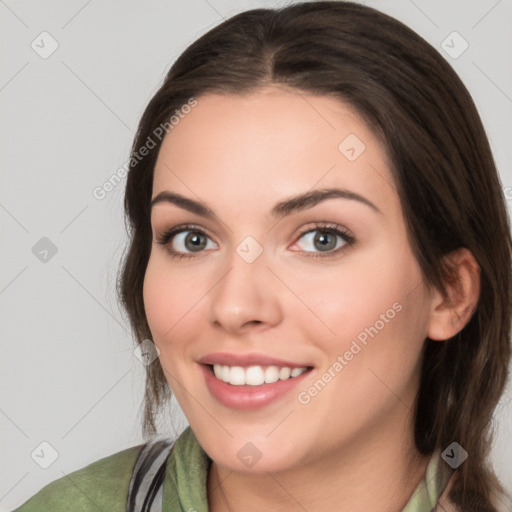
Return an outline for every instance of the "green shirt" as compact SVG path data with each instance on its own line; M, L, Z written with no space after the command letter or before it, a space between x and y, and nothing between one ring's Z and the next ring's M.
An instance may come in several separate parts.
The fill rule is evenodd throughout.
M13 512L71 512L75 511L92 512L125 512L129 484L133 468L142 446L136 446L97 461L49 484ZM188 512L192 510L199 512L208 512L208 505L206 488L209 463L208 457L198 442L191 428L187 427L178 439L167 463L163 495L163 512ZM435 453L428 465L424 480L419 484L402 512L430 512L434 507L437 500L443 489L439 487L436 478L438 465L440 461L439 453Z

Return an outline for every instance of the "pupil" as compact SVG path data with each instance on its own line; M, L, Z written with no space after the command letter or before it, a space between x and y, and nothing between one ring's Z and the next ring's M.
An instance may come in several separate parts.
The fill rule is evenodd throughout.
M332 234L324 232L316 236L314 241L316 242L320 242L320 247L326 250L332 249L336 246L336 241L334 237L332 237ZM331 238L331 242L327 241L327 243L324 243L329 235Z
M201 241L201 235L196 233L196 234L191 233L186 237L185 244L189 250L194 251L200 250L200 249L204 248L205 244L204 237ZM188 242L192 243L191 244L190 248L187 244L187 241Z

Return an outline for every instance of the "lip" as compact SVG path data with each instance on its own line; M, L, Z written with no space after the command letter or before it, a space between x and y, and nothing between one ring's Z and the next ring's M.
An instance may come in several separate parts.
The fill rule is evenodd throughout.
M259 386L244 385L240 386L231 385L220 380L213 374L212 367L207 364L199 364L203 373L207 387L213 397L221 404L229 408L248 411L259 409L283 397L310 375L312 370L311 366L307 371L296 377L285 380L280 380L274 383L263 384Z
M245 354L223 353L211 353L199 359L198 362L204 365L211 365L218 364L230 366L239 366L243 367L254 366L272 366L296 368L311 367L311 365L307 363L299 363L282 360L262 354L253 353Z

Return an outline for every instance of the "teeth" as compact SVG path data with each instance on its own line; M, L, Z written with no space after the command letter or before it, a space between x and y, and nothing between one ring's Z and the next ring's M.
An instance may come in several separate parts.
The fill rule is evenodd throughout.
M215 364L213 368L216 378L232 385L245 385L258 386L267 383L273 383L279 380L285 380L296 377L307 371L307 367L297 368L270 366L266 367L258 366L250 366L246 368L238 366L230 366Z
M275 366L270 366L265 369L264 376L264 382L267 383L273 383L278 381L279 379L279 368Z
M281 380L285 380L289 378L291 374L291 369L288 367L284 367L280 369L279 373L279 377Z

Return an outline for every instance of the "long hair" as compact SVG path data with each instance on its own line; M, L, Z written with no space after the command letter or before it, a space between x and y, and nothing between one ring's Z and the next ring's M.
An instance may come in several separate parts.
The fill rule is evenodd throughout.
M184 105L206 93L247 94L266 84L281 84L301 92L332 96L352 105L382 142L388 153L407 228L410 245L424 275L426 283L446 294L445 283L453 283L454 276L444 256L462 246L470 250L480 266L481 291L477 307L469 322L455 337L443 343L426 338L414 418L415 445L425 455L444 449L456 440L470 455L457 471L449 498L464 511L494 510L491 504L492 494L503 490L487 462L490 447L492 414L506 383L510 358L511 296L511 233L504 195L484 128L471 96L453 69L429 43L401 22L374 9L351 2L321 1L294 4L278 9L256 9L238 14L207 32L187 48L170 69L164 81L142 115L131 153L135 155L151 136L156 145L143 159L134 159L128 173L124 204L130 240L118 281L118 296L127 312L137 343L151 337L143 302L143 281L151 247L150 203L155 162L162 142L153 136ZM146 436L155 433L155 415L171 394L159 361L147 367L143 431Z

